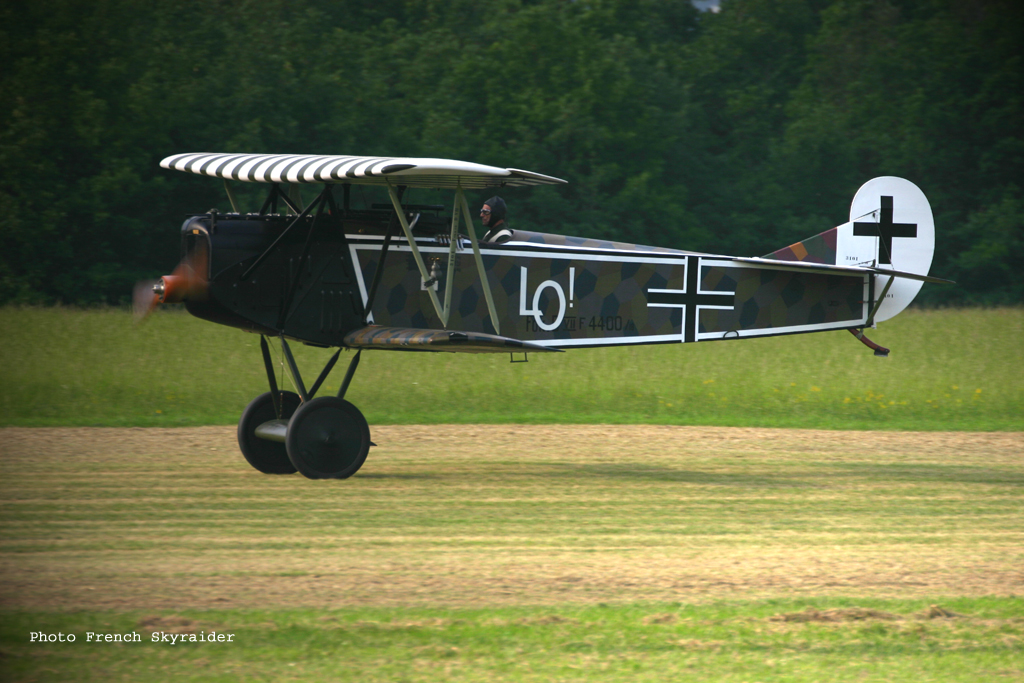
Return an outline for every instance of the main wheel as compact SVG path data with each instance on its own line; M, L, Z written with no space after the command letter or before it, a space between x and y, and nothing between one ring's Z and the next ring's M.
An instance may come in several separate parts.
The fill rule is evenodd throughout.
M245 459L257 470L266 474L295 474L296 469L289 458L285 444L257 437L255 431L258 426L276 417L272 394L268 392L256 397L245 409L238 424L238 442ZM282 411L281 419L290 419L302 401L296 393L281 391Z
M349 477L359 470L365 460L371 445L369 427L362 413L348 401L334 397L320 397L304 403L295 412L288 426L286 442L288 456L296 469L305 476L312 479L331 478L343 479Z

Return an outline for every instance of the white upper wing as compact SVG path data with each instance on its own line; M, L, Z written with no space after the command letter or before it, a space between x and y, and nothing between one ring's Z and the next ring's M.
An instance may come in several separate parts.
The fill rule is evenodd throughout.
M523 170L502 168L448 159L317 155L222 154L212 153L188 153L167 157L159 164L164 168L228 179L253 182L387 184L434 188L455 188L476 189L566 183L560 179Z

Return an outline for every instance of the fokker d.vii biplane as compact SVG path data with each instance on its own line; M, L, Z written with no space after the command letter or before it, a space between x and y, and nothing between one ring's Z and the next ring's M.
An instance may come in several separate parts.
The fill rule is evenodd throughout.
M264 474L300 472L309 478L346 478L361 468L372 442L363 414L344 398L364 349L477 353L550 352L593 346L693 342L848 329L880 356L889 352L864 337L863 330L896 315L910 303L924 282L944 282L928 276L934 245L934 224L928 200L914 184L896 177L879 177L863 185L853 199L848 222L760 258L733 257L510 229L493 242L478 241L466 192L566 182L532 172L443 159L203 153L174 155L160 162L164 168L223 178L233 212L192 215L182 226L182 262L171 275L136 287L135 311L142 316L160 303L183 302L196 317L259 334L270 389L247 406L238 425L239 446L249 463ZM308 389L293 359L288 340L338 349ZM258 213L240 212L230 181L269 183L269 194ZM441 205L402 204L408 188L450 189L455 196L450 216ZM343 349L356 350L336 396L315 397ZM354 208L350 200L351 185L375 185L385 189L391 203ZM277 338L297 393L280 390L266 339ZM299 190L306 183L322 186L315 199L304 205Z

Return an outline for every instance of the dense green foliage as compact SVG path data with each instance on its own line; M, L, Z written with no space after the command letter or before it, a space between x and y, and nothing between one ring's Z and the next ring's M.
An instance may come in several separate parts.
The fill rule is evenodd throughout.
M925 300L997 303L1024 301L1022 222L1024 169L1024 10L1011 0L724 0L721 13L702 13L677 0L376 0L270 0L136 3L125 0L41 0L5 4L0 12L0 287L1 302L114 302L126 298L134 280L171 269L177 259L177 225L185 213L227 207L220 183L158 168L162 157L186 151L338 153L450 157L534 170L571 180L564 188L508 192L516 227L727 253L760 255L841 223L858 185L876 175L900 175L919 184L933 204L939 236L934 273L959 280L960 287L925 287ZM255 208L258 188L246 188L247 207Z
M912 310L882 324L870 337L893 350L889 359L876 358L845 331L747 340L578 350L557 354L530 354L528 364L510 364L506 354L485 355L365 352L347 397L363 411L372 425L461 423L468 424L655 424L908 430L1024 430L1024 377L1006 370L1019 366L1024 353L1024 308L989 309ZM256 336L190 317L182 310L156 313L142 326L133 326L130 314L117 309L27 308L0 308L0 329L5 330L4 362L0 366L0 426L186 426L235 423L248 403L268 388ZM308 385L330 357L331 351L294 344L297 361ZM325 383L323 393L336 393L351 355L346 352ZM281 386L292 387L282 367L279 371Z

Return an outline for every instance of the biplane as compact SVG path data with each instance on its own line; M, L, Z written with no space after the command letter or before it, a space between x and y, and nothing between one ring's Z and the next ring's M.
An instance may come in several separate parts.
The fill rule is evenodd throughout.
M362 466L372 445L367 419L345 397L364 350L471 353L546 353L586 347L700 342L847 329L880 356L889 352L864 336L864 330L901 312L926 282L945 282L928 275L934 247L934 221L926 196L912 182L894 177L874 178L857 191L846 223L761 257L726 256L513 229L500 230L498 239L478 240L467 192L565 183L560 179L527 171L444 159L342 156L199 153L172 155L160 163L165 168L223 179L231 212L212 211L187 218L181 228L182 261L172 274L136 287L135 310L141 316L163 303L183 302L193 316L259 334L269 391L251 400L237 426L241 453L254 468L267 474L301 473L310 478L348 478ZM303 379L289 345L295 342L337 349L310 386ZM247 213L239 208L232 182L267 183L268 191L260 211ZM316 396L344 349L354 351L336 396ZM409 203L410 189L451 190L451 212L442 205ZM285 391L278 382L268 339L278 343L296 392ZM377 186L383 203L354 207L350 191L354 185ZM300 190L311 184L319 193L306 204Z

